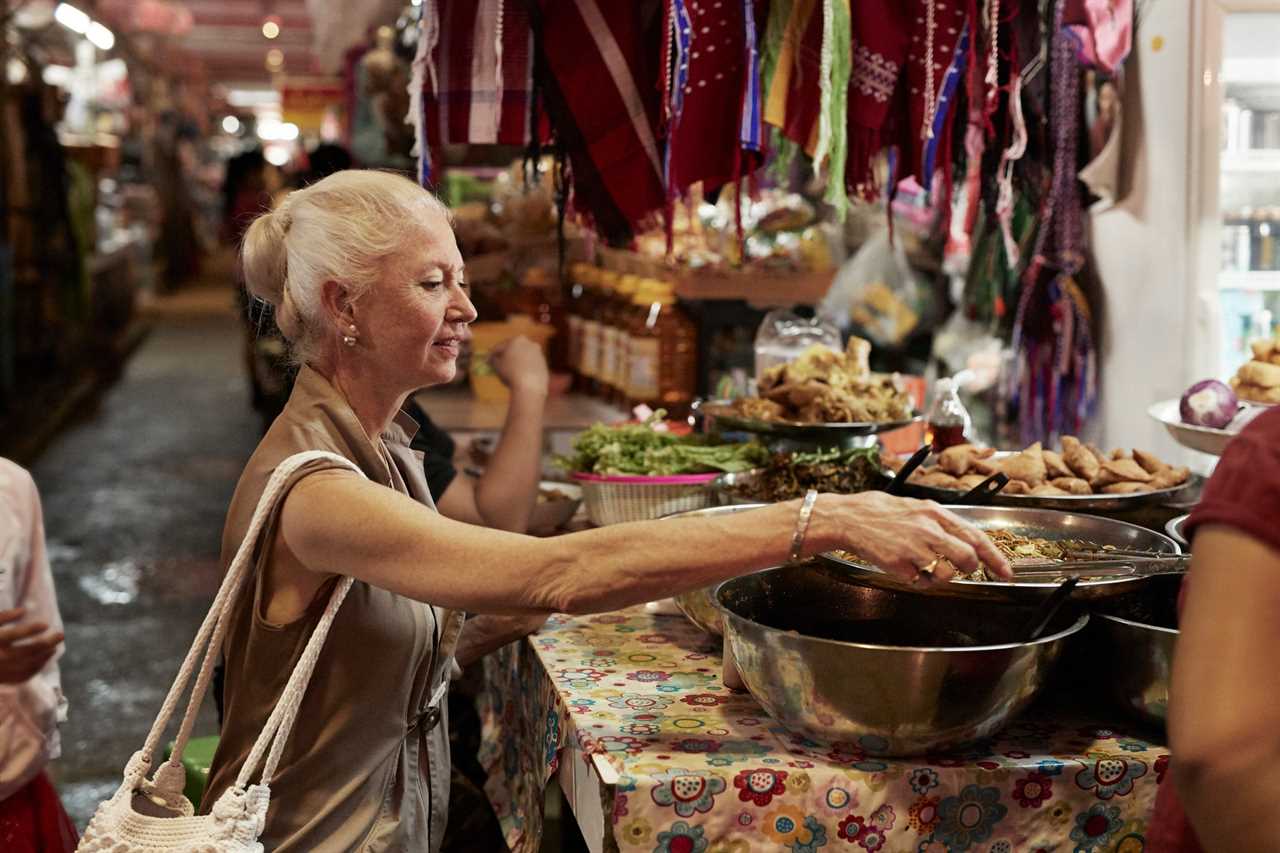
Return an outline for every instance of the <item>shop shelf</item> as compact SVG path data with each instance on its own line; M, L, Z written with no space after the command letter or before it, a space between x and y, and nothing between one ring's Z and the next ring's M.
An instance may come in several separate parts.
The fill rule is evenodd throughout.
M1220 290L1276 291L1280 291L1280 271L1223 271L1218 274L1218 285Z
M1234 151L1223 151L1221 158L1221 167L1224 173L1280 172L1280 149L1245 149Z

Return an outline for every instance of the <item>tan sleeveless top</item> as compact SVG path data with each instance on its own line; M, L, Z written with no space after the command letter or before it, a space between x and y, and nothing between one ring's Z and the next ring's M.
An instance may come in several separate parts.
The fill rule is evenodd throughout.
M447 814L450 759L443 702L463 613L429 606L357 580L336 616L271 787L271 802L262 841L269 851L439 851ZM229 567L272 470L287 457L302 450L329 450L354 462L371 480L410 496L434 510L424 474L421 454L408 447L417 424L403 412L376 445L369 440L343 396L318 373L303 366L287 405L253 454L240 479L228 513L222 544L223 571ZM271 549L260 546L252 586L246 587L223 645L226 660L225 719L203 802L207 808L232 784L274 706L329 598L336 580L324 584L303 616L286 626L266 623L262 581ZM274 540L277 517L264 529L263 544Z

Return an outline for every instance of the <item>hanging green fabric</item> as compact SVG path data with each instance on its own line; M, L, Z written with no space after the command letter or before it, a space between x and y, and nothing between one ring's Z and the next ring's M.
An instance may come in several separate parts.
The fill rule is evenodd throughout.
M849 209L845 180L848 137L847 130L847 93L852 71L851 47L852 37L849 0L832 0L831 30L824 38L824 49L827 42L831 46L830 79L823 81L822 114L828 118L830 127L829 140L824 152L821 142L815 156L815 164L822 164L825 157L826 188L824 200L833 207L838 220L843 222Z

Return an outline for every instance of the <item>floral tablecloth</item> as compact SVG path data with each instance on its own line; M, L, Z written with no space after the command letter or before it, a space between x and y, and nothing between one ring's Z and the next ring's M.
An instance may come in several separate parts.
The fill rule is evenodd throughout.
M962 752L899 760L870 757L855 743L819 743L789 733L774 722L749 695L733 693L721 685L719 645L680 617L655 616L637 608L593 617L553 617L541 632L491 658L485 667L489 684L481 701L486 736L481 761L491 775L487 790L513 850L535 851L540 837L543 789L565 754L606 761L617 783L606 787L605 815L611 815L607 848L662 853L837 850L918 853L1065 851L1072 853L1141 853L1146 826L1168 762L1168 750L1103 723L1025 714L997 738Z

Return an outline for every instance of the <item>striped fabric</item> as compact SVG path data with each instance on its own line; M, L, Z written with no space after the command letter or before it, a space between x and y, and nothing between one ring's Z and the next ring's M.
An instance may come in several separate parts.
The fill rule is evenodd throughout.
M428 144L433 148L446 144L490 144L525 145L529 139L530 101L532 89L533 39L526 4L509 0L426 0L423 37L428 39L427 73L423 85L422 121Z
M608 0L539 0L543 53L548 74L540 82L557 141L571 163L576 208L588 214L600 232L610 238L625 239L632 235L639 220L664 207L663 162L656 133L661 95L662 17L650 21L638 4Z

